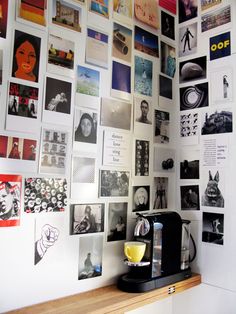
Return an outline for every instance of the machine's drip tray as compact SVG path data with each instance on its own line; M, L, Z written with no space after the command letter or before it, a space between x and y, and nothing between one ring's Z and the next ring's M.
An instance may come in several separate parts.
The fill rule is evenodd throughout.
M118 280L117 287L121 290L127 292L135 293L140 292L146 292L155 289L163 287L191 277L191 269L189 268L187 269L175 274L163 277L159 277L151 279L138 278L134 278L128 274L130 273L122 275Z
M139 267L146 266L150 265L150 261L144 261L138 262L134 263L136 262L131 262L126 259L125 258L124 263L129 266Z

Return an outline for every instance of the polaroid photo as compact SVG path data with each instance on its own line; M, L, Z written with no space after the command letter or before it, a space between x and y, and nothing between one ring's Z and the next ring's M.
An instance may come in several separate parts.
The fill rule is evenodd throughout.
M108 223L107 242L117 241L126 240L127 221L127 217L128 203L124 202L111 202L113 203L109 203L108 214Z

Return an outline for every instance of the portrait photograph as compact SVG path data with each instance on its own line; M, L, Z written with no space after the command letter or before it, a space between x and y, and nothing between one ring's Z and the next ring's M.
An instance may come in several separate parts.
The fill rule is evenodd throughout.
M112 73L111 92L111 96L117 98L118 98L129 101L131 98L131 66L112 60Z
M189 24L179 29L179 57L184 57L193 54L197 52L197 34L198 30L197 27L197 23L192 23L194 24Z
M134 87L134 91L137 93L148 96L152 97L152 89L153 69L153 62L151 61L138 56L135 56L135 66Z
M72 183L94 183L95 181L95 164L96 160L97 159L88 157L80 156L73 156L72 171Z
M156 1L154 0L134 0L134 13L135 17L138 21L148 25L149 26L155 29L157 29L159 28L158 11L158 6Z
M21 31L19 30L15 30L14 43L13 53L12 68L12 77L20 79L26 80L37 83L39 79L40 54L41 44L41 38Z
M176 49L173 47L164 42L161 41L161 72L172 78L175 76L176 68Z
M212 11L201 16L201 31L204 32L223 25L231 22L231 9L230 5L229 5L222 8Z
M209 95L208 86L208 82L204 83L203 83L185 87L181 88L179 93L180 97L180 109L181 111L195 109L209 106L208 93Z
M97 277L102 275L102 266L103 244L103 235L95 235L91 236L79 237L79 255L78 276L78 280L82 280Z
M191 112L191 111L183 115L182 113L180 116L180 134L181 138L186 138L197 137L199 133L199 114L195 111L196 112Z
M144 211L148 211L150 208L150 186L133 186L133 207L132 212Z
M233 131L233 114L231 109L224 109L220 110L213 110L203 113L202 114L202 118L201 135L217 134L222 133L232 133Z
M164 76L163 75L159 75L159 95L166 98L171 99L172 99L173 95L172 84L172 79Z
M181 204L181 210L200 210L199 195L199 186L197 185L187 185L183 186L180 186Z
M113 3L113 15L114 19L127 24L131 24L132 23L133 11L133 4L132 6L133 0L114 0Z
M202 242L210 243L219 245L223 245L224 243L224 214L207 212L203 212L203 217L202 226L203 224L202 231Z
M70 207L70 233L71 235L91 233L102 232L104 231L104 212L105 204L101 203L97 203L99 204L71 204Z
M154 110L155 117L154 122L155 120L154 127L154 143L163 144L168 144L169 142L169 138L170 130L169 132L170 120L170 113L165 111L158 110Z
M162 35L163 35L173 40L175 40L175 18L171 15L163 11L161 11L161 31Z
M179 7L178 5L179 11L179 23L182 23L197 17L198 15L198 1L196 0L178 0Z
M32 0L19 0L18 3L18 17L31 22L42 26L46 26L47 16L47 0L42 0L38 1Z
M77 70L76 74L77 74L76 80L77 78L76 87L76 92L81 94L99 97L100 76L100 72L87 67L82 66L78 65Z
M74 141L77 142L81 142L91 144L96 144L97 142L97 135L98 117L98 113L95 111L90 110L85 108L79 108L77 107L75 111L74 126Z
M109 203L108 214L108 227L107 240L108 242L115 241L126 240L127 220L127 215L128 203L124 202L111 202L113 203Z
M149 176L149 154L150 146L149 148L150 142L148 141L140 140L136 140L135 145L135 176Z
M157 58L159 57L159 49L158 36L143 29L135 25L134 45L134 48L139 51L141 52Z
M187 60L179 63L179 83L186 83L190 81L201 80L206 78L207 69L206 56L196 58Z
M129 194L129 184L130 172L128 171L105 170L100 170L100 180L99 195L102 197L127 197Z
M122 60L126 62L131 63L132 45L132 30L117 23L113 23L113 37L112 52L112 56L115 58Z
M135 111L135 121L146 125L151 125L152 123L152 103L150 99L144 98L134 97Z
M180 162L180 179L199 179L199 173L200 155L200 151L198 150L188 150L186 149L181 151Z
M164 209L168 208L168 177L154 177L153 190L153 209Z
M89 11L93 13L97 14L108 19L109 17L109 0L98 1L96 0L87 0L88 2Z

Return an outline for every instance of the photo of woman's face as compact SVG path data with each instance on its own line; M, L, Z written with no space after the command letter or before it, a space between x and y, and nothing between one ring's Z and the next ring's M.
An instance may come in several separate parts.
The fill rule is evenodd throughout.
M90 120L86 118L84 118L81 122L81 129L84 136L87 137L91 134L92 128L92 124Z
M25 41L20 45L16 51L16 55L15 56L18 69L18 75L20 78L20 73L25 74L29 74L32 72L33 72L36 62L36 55L35 50L33 46L29 41Z

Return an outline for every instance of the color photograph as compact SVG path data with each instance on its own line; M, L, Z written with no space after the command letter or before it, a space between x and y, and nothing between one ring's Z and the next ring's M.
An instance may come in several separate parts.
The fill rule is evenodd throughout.
M168 177L154 177L153 194L153 209L167 209L168 207Z
M175 15L176 13L177 0L159 0L159 6L165 9Z
M157 29L159 28L158 11L158 6L156 1L154 0L134 0L134 13L135 17L138 21L148 25L149 26L155 28L153 29Z
M77 68L77 79L76 92L79 93L87 95L99 97L100 76L100 72L87 67L82 66L78 65Z
M113 3L113 17L117 20L122 21L127 24L133 23L132 22L132 16L133 18L132 9L132 0L114 0Z
M131 96L131 66L129 66L113 60L112 63L112 71L111 96L119 98L126 100L130 100Z
M210 0L212 1L205 0L201 0L201 10L203 11L213 7L221 4L222 2L222 0Z
M112 52L112 56L115 58L120 59L126 62L131 63L132 45L132 30L125 27L117 23L113 23L113 39Z
M99 15L108 19L109 17L109 0L88 0L89 4L89 11L93 13L95 13Z
M230 6L226 6L217 10L215 10L204 15L202 15L201 20L201 31L204 32L223 25L231 22L231 8Z
M128 203L124 202L112 202L114 203L109 203L108 214L108 229L107 240L108 242L115 241L126 240L127 219L127 215Z
M134 87L134 91L137 93L148 96L152 97L152 87L153 69L153 65L152 61L142 58L138 56L135 56L135 70Z
M159 57L159 49L158 36L151 33L135 25L135 34L134 45L135 49L139 51L154 57Z
M7 28L8 12L8 0L2 0L0 6L1 17L0 20L0 37L2 38L6 38Z
M173 47L164 42L161 42L161 72L172 78L175 76L176 66L176 49Z
M196 0L178 0L179 7L178 5L179 11L179 23L182 23L194 18L196 18L198 15L198 1Z
M19 17L25 20L35 23L39 25L46 26L47 16L47 0L41 0L37 1L33 0L20 0L18 5L18 17Z

